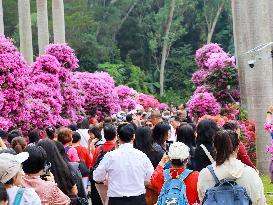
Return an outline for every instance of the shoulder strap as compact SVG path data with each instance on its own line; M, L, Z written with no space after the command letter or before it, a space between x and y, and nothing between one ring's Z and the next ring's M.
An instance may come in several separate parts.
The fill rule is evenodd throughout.
M67 151L72 147L70 146L66 146L68 147L64 147L65 153L67 153Z
M165 182L171 179L171 176L170 169L165 169L164 172L164 182Z
M218 178L215 173L212 165L207 166L208 169L212 175L216 183L219 183L220 182Z
M186 169L180 174L179 179L179 180L183 181L194 171L187 169Z
M21 200L24 192L25 190L25 188L22 188L22 187L18 189L15 199L13 205L20 205Z
M201 147L204 151L207 156L211 162L212 163L214 163L214 160L209 152L206 147L202 144L200 145Z

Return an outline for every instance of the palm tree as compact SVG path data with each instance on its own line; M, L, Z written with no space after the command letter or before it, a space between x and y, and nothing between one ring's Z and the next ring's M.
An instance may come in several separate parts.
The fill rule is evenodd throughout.
M33 56L32 37L31 23L30 8L30 4L29 0L18 0L18 8L19 20L19 24L20 44L20 50L28 63L31 64L33 61Z
M47 4L47 0L36 0L37 10L37 17L38 35L39 53L39 54L43 54L44 52L45 47L49 44L49 40L48 23L48 19Z
M52 8L53 24L54 42L57 43L65 43L65 29L64 12L64 7L63 0L52 0Z
M3 13L2 0L0 0L0 34L4 34L4 26L3 17Z
M255 59L255 55L247 55L246 52L251 49L263 43L271 42L271 40L269 10L267 7L267 0L263 1L249 0L232 0L232 4L234 35L237 64L239 70L242 104L247 110L250 118L255 120L256 130L257 168L263 173L267 173L270 156L265 153L266 145L270 144L270 137L264 132L263 125L265 121L266 109L272 103L273 95L272 89L273 85L272 60L268 58L257 59L253 69L249 68L248 60ZM263 52L270 52L270 49L269 49Z

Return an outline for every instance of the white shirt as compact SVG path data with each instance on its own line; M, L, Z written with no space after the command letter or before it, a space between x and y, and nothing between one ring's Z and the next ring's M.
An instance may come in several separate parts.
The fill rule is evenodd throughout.
M154 170L151 162L147 156L142 152L136 149L135 150L131 143L121 144L118 149L107 153L103 158L99 165L94 172L93 175L94 180L98 182L106 181L106 177L108 174L108 188L107 197L121 197L125 196L127 197L134 196L138 196L142 194L146 193L144 181L150 181L151 176Z
M78 129L77 131L81 136L80 145L87 148L88 146L88 141L90 137L89 132L88 134L88 129Z
M41 201L38 195L34 190L35 189L25 188L25 190L24 190L20 204L21 205L41 205ZM14 204L14 201L16 196L19 189L19 187L15 186L12 187L7 189L7 191L9 199L9 204Z
M171 124L170 136L168 140L171 141L176 142L177 140L176 131L172 125Z

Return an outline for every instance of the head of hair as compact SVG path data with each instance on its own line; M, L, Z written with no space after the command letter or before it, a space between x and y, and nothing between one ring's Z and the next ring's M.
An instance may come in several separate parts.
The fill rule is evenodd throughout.
M0 138L3 139L7 139L7 132L1 129L0 130Z
M197 137L196 142L198 146L202 144L207 145L211 145L212 147L213 143L214 137L216 133L218 130L217 124L213 121L209 119L204 119L198 123L197 130Z
M236 131L239 127L237 123L233 122L229 122L231 123L226 123L223 125L223 129L228 130Z
M70 195L71 190L74 184L72 180L72 175L69 168L68 164L67 164L61 155L55 144L55 142L49 139L42 139L38 144L38 146L41 146L45 151L47 155L47 161L51 163L51 167L50 170L54 176L54 178L59 187L66 195Z
M47 155L45 150L40 146L29 146L24 150L29 153L29 156L27 160L22 163L24 172L28 174L35 174L39 172L44 169L45 164L47 159Z
M76 143L80 141L81 139L81 135L77 132L73 132L72 139L73 137L72 142L72 143Z
M126 124L125 126L121 127L121 128L118 133L118 135L121 141L125 142L126 143L132 142L131 141L134 137L135 131L134 127L130 124Z
M182 160L178 159L173 159L171 160L170 160L172 165L175 167L183 167L184 166L184 162Z
M137 128L135 135L134 146L137 149L147 154L152 150L152 146L153 140L152 135L152 131L149 126L145 126Z
M240 142L238 136L236 132L231 130L221 130L216 133L214 141L214 146L216 150L216 165L219 166L223 164L226 160L228 160L233 153L238 147Z
M105 117L104 119L104 123L111 123L113 119L111 118L113 117Z
M15 150L17 154L23 152L27 145L26 141L24 137L15 137L11 142L11 147Z
M104 131L104 138L107 140L105 141L109 141L114 140L117 134L117 132L116 128L113 124L109 123L105 124L103 129Z
M68 128L62 127L58 129L57 133L57 137L58 141L62 143L64 145L70 142L72 142L72 134L73 134L72 130L71 130Z
M95 117L97 113L97 108L92 108L94 109L91 109L89 114L90 114L91 117Z
M56 130L55 127L51 126L46 126L48 127L44 127L46 128L44 129L48 137L48 138L53 140L55 137Z
M101 130L100 128L96 126L92 126L88 131L89 134L92 134L90 133L94 134L95 138L100 139L98 140L102 139Z
M128 114L127 116L126 114L126 121L128 122L132 122L133 121L133 117L132 114Z
M80 125L81 129L89 129L89 118L85 118L81 123L81 127Z
M22 137L22 132L21 134L20 130L14 129L16 130L13 130L8 133L7 140L10 144L12 140L16 137Z
M63 144L57 141L56 140L55 144L61 156L64 160L64 161L68 163L69 161L69 160L64 147Z
M188 125L183 125L179 127L178 127L176 131L177 136L177 140L178 142L182 142L188 146L189 148L190 146L190 148L195 146L195 139L194 128L193 130L192 126Z
M153 118L161 118L161 112L159 110L156 110L152 111L152 112L150 117Z
M166 136L167 136L170 129L171 129L170 125L165 122L158 122L160 123L156 124L153 130L152 136L154 141L155 142L161 145L163 145L166 140Z
M4 202L8 201L8 195L4 185L0 182L0 202Z
M77 125L75 124L70 124L68 127L69 129L75 132L77 129Z
M40 139L40 134L41 130L35 129L36 130L32 130L31 133L30 131L28 135L29 143L38 143L38 142Z
M193 129L195 133L197 128L197 127L195 123L188 123Z

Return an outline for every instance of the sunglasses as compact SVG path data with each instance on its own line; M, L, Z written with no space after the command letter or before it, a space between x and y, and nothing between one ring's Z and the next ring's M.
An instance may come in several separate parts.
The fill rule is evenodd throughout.
M146 126L153 127L153 124L149 123L147 123Z

